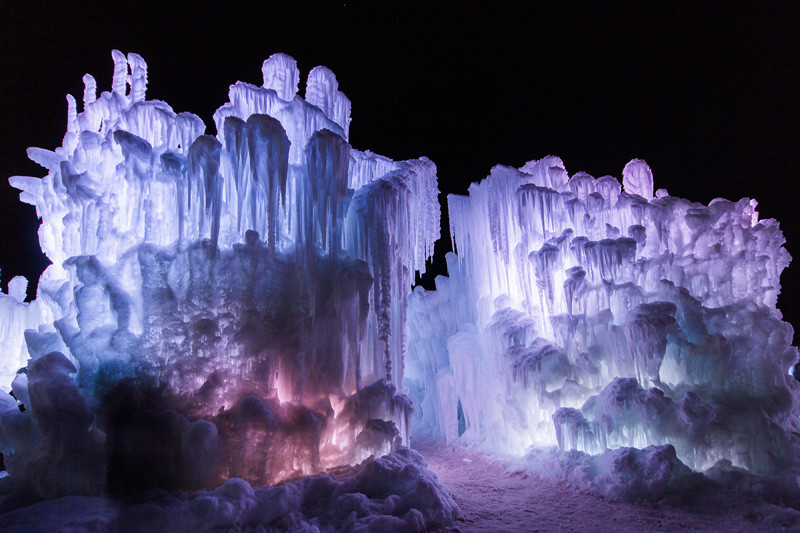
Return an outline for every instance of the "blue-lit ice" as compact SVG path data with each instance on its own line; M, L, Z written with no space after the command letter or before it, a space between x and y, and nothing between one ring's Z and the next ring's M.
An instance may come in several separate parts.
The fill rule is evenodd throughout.
M239 82L230 87L229 101L214 114L217 135L208 135L199 116L174 112L166 102L145 99L148 67L139 55L115 52L112 90L98 95L95 79L86 74L82 112L68 96L68 127L62 146L53 151L29 148L29 157L49 171L44 178L15 176L9 181L38 212L40 245L52 263L40 278L35 301L24 304L25 278L15 279L0 300L4 352L0 372L0 446L9 475L6 487L44 499L70 494L129 494L151 489L213 489L231 477L264 484L295 478L394 452L387 460L403 481L364 481L372 486L347 521L364 526L377 517L395 529L450 523L457 511L448 494L408 449L412 405L402 390L407 333L406 308L415 270L422 270L440 233L436 167L426 158L399 162L349 146L350 105L329 68L317 67L309 73L305 99L297 95L299 71L293 58L277 53L263 63L263 87ZM311 515L285 519L299 528ZM302 499L310 481L292 489ZM354 491L349 481L332 497ZM367 464L361 478L378 468Z
M797 349L791 345L793 330L776 307L780 273L790 262L777 221L759 219L755 200L713 200L707 207L654 190L651 170L643 160L632 160L623 170L623 186L610 175L596 179L582 171L570 177L559 158L547 157L516 169L497 165L483 182L471 185L468 196L448 196L451 235L458 255L448 255L449 278L438 277L436 292L416 289L409 303L410 342L405 379L415 403L414 432L518 456L532 446L554 446L596 454L621 447L674 446L679 460L695 469L706 469L722 459L758 474L775 474L796 467L800 453L800 386L788 372L798 359Z

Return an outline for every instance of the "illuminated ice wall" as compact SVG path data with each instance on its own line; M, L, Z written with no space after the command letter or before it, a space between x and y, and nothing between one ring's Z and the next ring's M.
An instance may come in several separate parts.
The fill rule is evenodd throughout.
M528 163L519 169L497 166L483 182L471 185L468 196L448 196L451 235L457 254L447 256L449 278L438 277L435 291L415 290L409 305L410 340L406 382L415 403L414 433L479 445L498 452L520 455L531 445L552 445L594 453L623 446L674 445L682 462L702 469L723 458L758 473L775 473L798 460L800 386L789 373L799 356L792 344L793 331L776 308L780 273L790 262L777 221L759 219L755 200L715 200L706 206L653 190L652 172L644 161L634 160L624 166L622 184L610 175L597 179L583 172L569 176L561 160L553 156Z
M40 245L52 263L40 278L35 302L21 303L21 280L12 282L9 296L0 297L3 349L0 382L2 401L0 444L10 475L38 480L40 494L95 492L107 486L112 493L156 487L203 487L233 476L268 483L385 453L400 443L408 443L411 406L401 389L407 339L406 305L415 270L422 270L440 233L436 168L428 158L399 162L349 146L350 105L329 68L318 67L309 72L304 99L298 93L299 71L293 58L277 53L263 63L263 87L240 82L230 86L229 99L214 115L217 135L208 135L202 119L190 113L175 113L165 101L146 100L147 66L141 56L114 51L112 91L98 94L93 76L84 76L83 110L68 96L68 127L62 146L53 151L31 147L29 157L49 171L44 178L13 176L10 181L41 218Z

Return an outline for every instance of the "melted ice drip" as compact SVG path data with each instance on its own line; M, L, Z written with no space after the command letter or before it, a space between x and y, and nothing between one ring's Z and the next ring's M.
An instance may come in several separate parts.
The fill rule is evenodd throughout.
M111 409L105 419L146 426L148 421L123 414L154 402L186 416L211 420L214 427L177 424L183 440L207 450L218 444L230 452L213 475L245 475L254 480L274 480L387 452L397 442L408 443L410 403L397 389L403 383L407 298L415 270L422 270L440 233L436 168L429 159L396 162L349 146L350 105L330 70L319 66L309 73L305 100L296 94L300 74L292 57L277 53L263 63L264 86L238 82L230 87L229 101L214 114L218 135L207 135L202 120L191 113L175 113L166 102L146 100L147 66L139 55L115 52L112 90L97 96L95 79L86 75L82 113L68 96L69 123L62 147L52 151L31 147L29 157L49 170L45 178L11 177L11 184L22 191L21 200L37 207L41 248L53 263L41 277L36 301L26 304L0 296L5 347L0 386L7 391L13 379L16 400L26 396L28 378L15 370L48 355L63 370L53 378L66 387L64 368L77 371L77 387L89 410ZM109 421L107 446L128 442L136 429L118 429ZM18 450L6 458L10 471L22 471L31 459ZM10 417L47 417L41 407ZM238 449L235 442L262 443L254 449ZM52 375L39 371L38 380Z
M703 468L724 457L758 472L773 472L798 458L798 385L787 372L797 360L797 350L791 346L792 330L776 308L780 274L790 261L776 220L759 220L755 200L715 200L706 206L653 191L652 173L644 161L632 160L623 171L624 190L613 176L596 179L582 172L569 177L560 159L550 156L517 169L497 166L483 182L470 186L469 195L448 197L451 234L458 255L448 255L449 278L437 278L437 291L415 290L409 305L410 342L406 380L416 405L415 432L480 444L498 452L520 454L531 445L552 445L594 453L615 447L673 443L682 461Z

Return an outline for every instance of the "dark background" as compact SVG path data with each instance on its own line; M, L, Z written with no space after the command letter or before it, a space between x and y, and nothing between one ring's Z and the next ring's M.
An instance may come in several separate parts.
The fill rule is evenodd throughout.
M797 211L800 101L800 4L793 2L730 4L717 8L670 1L659 7L614 3L601 8L572 2L568 7L505 7L499 1L482 9L425 7L387 1L364 10L347 3L262 3L258 9L229 7L210 10L189 4L154 7L13 3L0 5L0 271L3 289L13 275L24 274L34 283L47 262L38 249L34 207L19 203L5 178L14 175L44 176L45 171L26 159L26 146L59 147L66 128L66 92L82 101L82 74L93 73L100 91L110 89L112 71L111 48L140 53L149 64L148 98L166 100L176 112L190 111L200 116L213 134L212 111L227 101L227 87L238 80L261 84L261 62L275 51L294 56L301 70L301 95L307 71L319 64L331 67L352 104L351 145L400 160L427 155L437 164L442 193L465 193L470 182L481 180L496 163L517 166L549 154L561 156L571 174L583 169L596 177L608 174L620 177L623 166L634 157L644 158L653 169L656 188L666 188L672 195L706 203L715 198L757 197L761 217L780 219L790 254L800 257L800 215ZM800 325L800 267L794 265L784 272L780 306L789 322ZM439 259L449 246L447 237L438 245ZM444 265L438 259L432 271L442 274ZM430 288L432 275L422 280Z

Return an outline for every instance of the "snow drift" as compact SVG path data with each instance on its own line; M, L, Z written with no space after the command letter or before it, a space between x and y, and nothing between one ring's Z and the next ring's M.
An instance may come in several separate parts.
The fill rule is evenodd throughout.
M126 503L102 497L64 496L0 515L0 528L8 532L73 530L105 532L133 532L148 531L193 532L226 530L274 532L297 531L346 532L355 531L416 532L442 528L454 522L459 512L449 493L437 480L418 453L401 446L397 452L353 467L340 469L335 476L315 475L279 485L255 488L241 478L231 478L213 491L199 490L190 499L185 492L160 490L141 493Z

